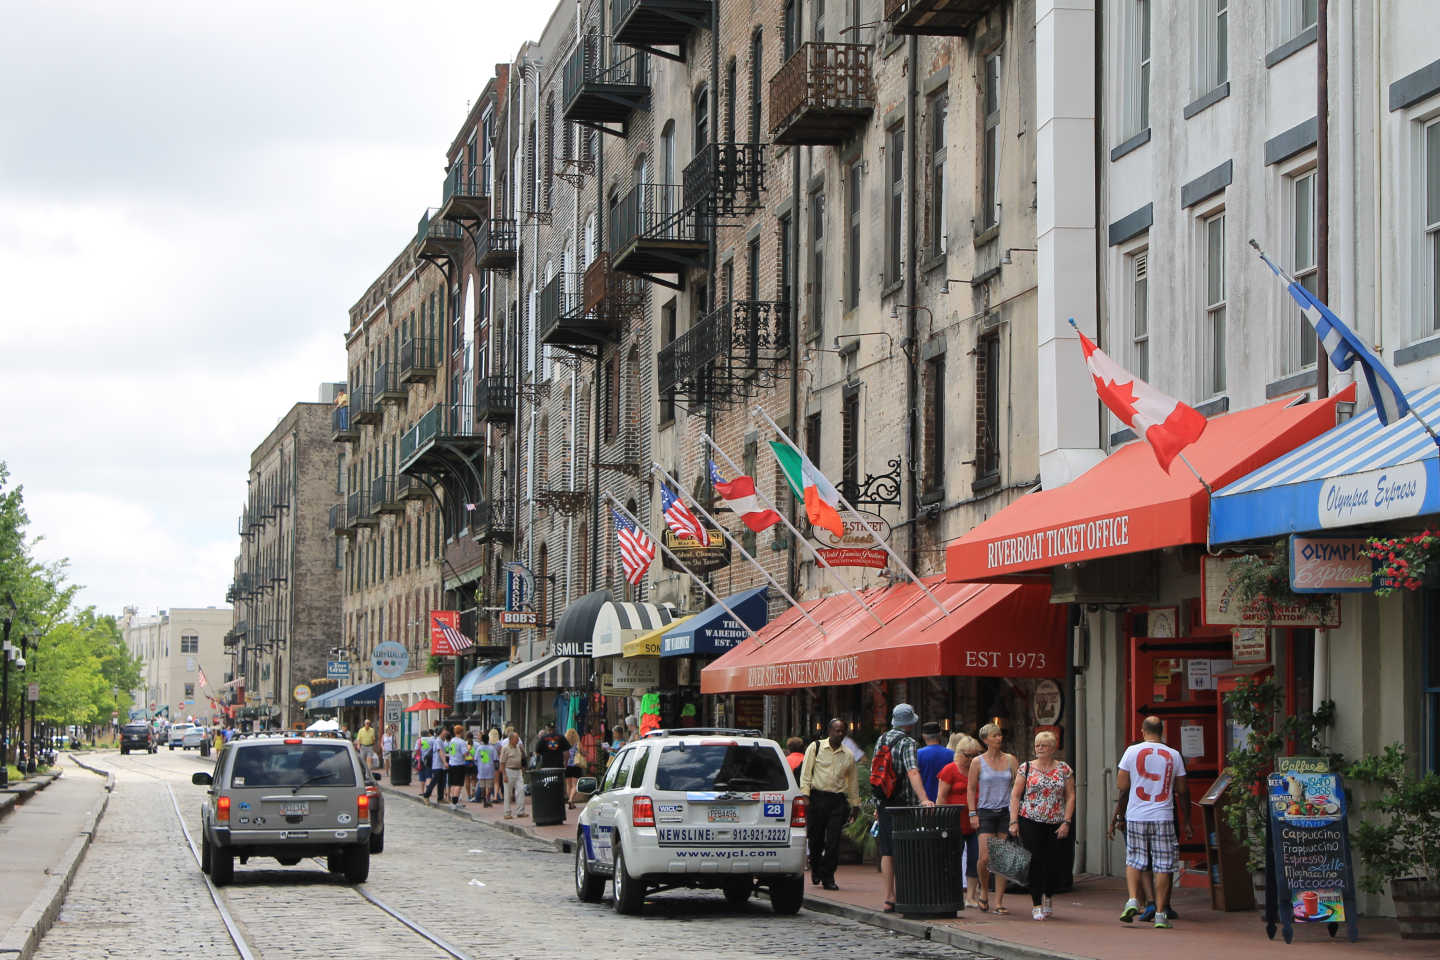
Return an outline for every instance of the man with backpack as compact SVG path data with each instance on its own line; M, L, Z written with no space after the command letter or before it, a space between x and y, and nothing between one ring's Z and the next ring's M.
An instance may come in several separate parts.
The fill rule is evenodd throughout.
M895 913L895 888L891 815L890 808L906 806L935 806L926 794L918 765L916 742L910 734L919 719L911 704L900 703L892 711L892 727L878 740L871 764L870 782L877 807L876 837L885 889L884 912Z

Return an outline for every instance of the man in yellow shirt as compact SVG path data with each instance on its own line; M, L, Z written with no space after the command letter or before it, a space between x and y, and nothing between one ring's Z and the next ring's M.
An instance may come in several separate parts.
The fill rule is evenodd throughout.
M809 797L807 812L807 834L813 883L827 890L839 890L835 877L841 831L859 807L858 773L854 756L844 744L847 729L844 722L837 718L829 722L827 740L812 742L805 752L800 774L800 791Z
M368 772L374 768L376 760L376 754L374 748L376 740L376 733L370 720L366 719L360 729L356 732L355 741L361 758Z

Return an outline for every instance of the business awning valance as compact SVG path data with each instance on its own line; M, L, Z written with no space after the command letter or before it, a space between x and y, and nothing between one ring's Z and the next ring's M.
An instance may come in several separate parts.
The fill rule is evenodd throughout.
M809 613L825 627L824 635L793 608L702 670L701 687L705 695L864 683L877 680L945 676L984 676L1018 678L1056 677L1064 675L1066 608L1049 603L1049 585L952 583L935 576L924 581L946 609L943 615L914 584L906 583L869 591L864 596L884 625L880 625L848 595L842 594L806 604Z
M496 664L477 667L467 672L456 686L455 699L456 703L476 702L480 701L485 697L475 689L481 681L505 671L510 666L508 662L502 662Z
M522 675L515 681L517 689L562 690L580 687L588 681L591 668L591 660L560 656L552 656L540 662L536 668Z
M768 586L761 586L736 593L724 598L724 605L714 603L678 627L673 628L662 635L660 655L666 657L689 655L717 655L731 649L749 634L750 630L758 630L768 622ZM727 605L743 623L738 623L726 610Z
M508 665L504 670L483 678L474 685L474 693L480 696L503 695L507 689L515 689L508 684L538 666L543 661L539 660L530 660Z
M557 656L582 657L618 656L622 653L624 643L640 632L653 630L671 624L674 619L674 609L669 605L614 600L610 592L603 589L585 595L571 602L558 619L552 651Z
M377 682L341 686L313 698L306 705L307 712L319 709L337 709L341 707L363 705L378 705L383 697L385 683Z
M1178 459L1168 473L1159 467L1145 440L1126 445L1065 486L1024 496L946 547L946 578L953 581L1016 580L1032 578L1059 564L1091 560L1207 541L1207 491ZM1201 438L1185 450L1185 457L1215 490L1272 461L1335 426L1335 404L1354 398L1354 385L1329 399L1304 403L1286 400L1212 418Z
M1413 417L1405 417L1385 426L1371 410L1362 413L1214 493L1211 508L1211 538L1213 543L1226 543L1393 520L1440 512L1440 452L1422 425ZM1432 424L1440 417L1440 384L1412 392L1408 398L1416 413Z
M626 641L623 646L623 654L624 658L647 657L659 657L661 650L661 636L694 618L693 615L679 617L667 624Z

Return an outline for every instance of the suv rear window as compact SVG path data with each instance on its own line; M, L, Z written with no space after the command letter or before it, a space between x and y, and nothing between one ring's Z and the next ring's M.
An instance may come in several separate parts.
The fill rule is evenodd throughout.
M146 734L149 728L144 724L126 724L121 727L123 733L134 734Z
M766 746L733 744L666 745L661 751L656 771L655 786L657 790L684 791L734 790L785 790L791 785L780 757L774 749Z
M295 787L307 784L322 786L355 786L354 770L347 747L339 745L313 744L276 744L249 745L237 751L231 775L231 787Z

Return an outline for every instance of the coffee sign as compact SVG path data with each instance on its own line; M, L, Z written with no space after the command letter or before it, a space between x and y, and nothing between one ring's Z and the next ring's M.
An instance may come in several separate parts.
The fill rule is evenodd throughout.
M1363 553L1368 540L1363 537L1320 537L1292 535L1290 539L1290 581L1292 590L1299 593L1371 592L1373 588L1371 580L1374 569L1374 561Z
M1266 909L1267 933L1273 938L1278 921L1287 944L1292 940L1294 923L1326 923L1334 926L1345 923L1349 940L1357 939L1353 877L1345 795L1341 777L1335 773L1293 771L1270 773L1267 786L1269 845L1267 850Z

